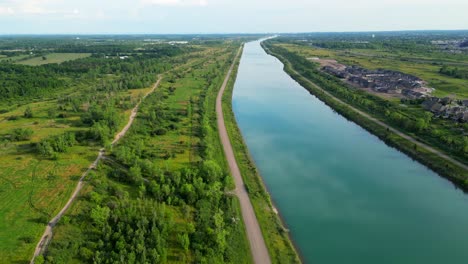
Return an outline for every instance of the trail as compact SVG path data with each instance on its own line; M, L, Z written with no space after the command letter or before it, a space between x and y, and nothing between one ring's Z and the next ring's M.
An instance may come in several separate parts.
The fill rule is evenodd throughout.
M105 149L101 148L98 153L97 157L94 161L82 175L70 198L58 214L49 221L43 234L39 242L36 247L35 251L30 263L33 264L36 257L38 256L46 250L49 244L53 234L53 228L59 221L77 197L85 182L84 181L85 177L89 174L89 172L97 167L99 161L104 157ZM132 110L127 123L121 131L115 135L114 139L111 144L112 146L119 141L127 132L131 126L138 112L139 107L142 102L149 94L153 93L160 83L163 77L159 74L157 82L153 85L152 89L145 94L136 105Z
M441 158L446 160L464 169L464 170L468 170L468 166L454 159L448 155L426 144L421 142L410 136L390 126L367 113L360 110L350 105L339 99L305 77L295 70L290 62L283 57L277 54L274 55L284 58L282 59L287 62L293 72L299 76L304 80L331 98L335 101L348 107L354 111L384 128L411 142L412 143L434 154L435 154Z
M226 76L216 99L216 107L217 123L220 137L226 158L228 162L231 173L234 178L236 188L235 192L240 202L242 216L246 229L247 236L250 243L250 248L255 264L267 264L271 263L268 251L257 219L246 189L238 166L233 151L232 146L227 133L222 110L222 97L237 59L240 55L242 49L239 50Z

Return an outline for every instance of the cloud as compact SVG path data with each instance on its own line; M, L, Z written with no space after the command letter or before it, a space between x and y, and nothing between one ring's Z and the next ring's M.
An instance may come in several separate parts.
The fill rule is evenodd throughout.
M143 0L140 2L144 5L149 5L168 6L204 6L208 5L208 4L207 0Z
M65 2L61 0L7 0L5 1L0 1L0 14L5 14L14 15L12 14L21 15L40 15L63 14L68 15L72 14L79 15L79 10L75 8L57 8L57 4L61 4Z
M0 15L11 15L15 13L15 11L10 7L1 7L0 5Z

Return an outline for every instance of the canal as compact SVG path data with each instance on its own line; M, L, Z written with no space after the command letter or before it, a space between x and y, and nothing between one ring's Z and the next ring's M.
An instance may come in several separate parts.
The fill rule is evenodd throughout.
M308 92L284 72L282 62L264 52L258 40L245 45L233 93L233 109L239 126L250 152L275 203L290 230L293 239L306 263L435 263L468 263L468 197L449 182L404 154L388 146L383 142L357 125L345 119Z

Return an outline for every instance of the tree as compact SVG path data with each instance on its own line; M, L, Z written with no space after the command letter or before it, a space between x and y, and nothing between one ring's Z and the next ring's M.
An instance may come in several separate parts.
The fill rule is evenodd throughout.
M51 108L49 109L48 109L47 113L49 118L51 118L51 119L56 117L56 110L55 108Z
M13 129L10 135L11 135L11 139L14 141L18 141L29 140L33 134L34 132L32 129L28 128L17 128Z
M107 207L102 207L98 205L96 207L91 210L91 218L96 225L100 227L102 227L106 224L107 220L109 217L110 213L110 209Z
M216 162L212 160L208 160L203 162L203 166L202 171L204 178L207 179L208 182L213 182L221 178L223 173L222 170Z
M42 141L38 143L37 144L37 149L39 153L40 154L46 157L52 157L55 152L54 151L51 145L48 141Z
M180 244L186 253L189 251L190 240L188 234L186 233L182 234L179 234L178 236L178 240Z
M29 106L25 109L24 116L26 118L32 118L33 116L33 112L30 106Z

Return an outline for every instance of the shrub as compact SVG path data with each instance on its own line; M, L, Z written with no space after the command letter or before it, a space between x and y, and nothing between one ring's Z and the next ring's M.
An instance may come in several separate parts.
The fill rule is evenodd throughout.
M157 129L154 133L156 135L165 135L167 132L167 130L163 128L161 128Z
M28 128L17 128L13 129L10 135L11 135L11 139L14 141L20 141L29 140L33 134L34 132L32 129Z
M25 111L24 113L24 117L27 118L32 118L33 116L33 112L30 106L28 106Z

